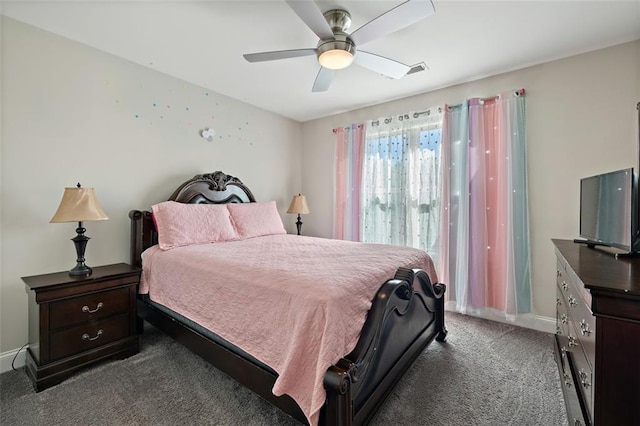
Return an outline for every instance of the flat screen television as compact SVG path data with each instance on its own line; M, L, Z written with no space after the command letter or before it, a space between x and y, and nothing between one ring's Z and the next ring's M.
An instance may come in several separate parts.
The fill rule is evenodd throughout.
M598 245L614 247L629 253L640 252L638 229L637 184L633 168L629 168L580 179L580 237L585 238L584 243L591 247Z

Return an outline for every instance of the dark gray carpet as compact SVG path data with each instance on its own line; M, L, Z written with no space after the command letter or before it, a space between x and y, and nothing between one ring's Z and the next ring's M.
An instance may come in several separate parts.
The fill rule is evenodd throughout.
M300 425L296 421L265 402L154 328L147 328L141 340L142 348L139 354L123 361L109 361L87 369L60 384L36 394L22 369L0 374L0 421L2 425L217 425ZM449 335L445 344L433 342L406 375L375 418L372 425L566 425L567 421L552 346L552 335L531 330L447 312L446 321Z

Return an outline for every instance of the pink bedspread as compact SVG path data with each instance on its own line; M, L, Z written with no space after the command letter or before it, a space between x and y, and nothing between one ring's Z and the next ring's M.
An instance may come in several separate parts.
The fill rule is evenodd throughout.
M437 278L431 258L423 251L410 248L290 235L275 235L230 242L196 245L164 251L155 246L144 252L141 293L148 293L151 299L179 313L212 331L274 369L279 375L272 391L276 395L288 394L298 403L311 425L317 424L320 409L326 397L322 381L326 370L354 349L374 297L381 284L393 277L399 266L424 269L435 284Z

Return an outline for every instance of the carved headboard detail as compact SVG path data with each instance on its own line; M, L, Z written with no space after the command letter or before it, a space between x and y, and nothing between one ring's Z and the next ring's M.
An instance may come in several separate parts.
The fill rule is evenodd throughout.
M169 200L173 200L178 202L196 204L200 203L215 204L255 202L255 199L251 191L237 178L219 171L211 173L197 175L182 184L174 191Z
M168 199L172 201L191 204L219 204L255 202L255 198L249 188L244 185L240 179L220 171L196 175L179 186ZM151 211L132 210L129 214L131 221L131 264L141 268L141 255L143 251L157 243L157 234Z

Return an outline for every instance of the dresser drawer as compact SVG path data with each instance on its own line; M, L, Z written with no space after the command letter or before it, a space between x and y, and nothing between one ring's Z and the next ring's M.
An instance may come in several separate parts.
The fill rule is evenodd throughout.
M121 313L128 312L130 303L130 288L119 288L112 290L99 292L51 303L50 311L50 329L53 330L91 320L106 318Z
M591 367L587 361L584 351L580 348L576 348L570 352L573 365L573 370L575 385L585 404L585 410L590 420L593 420L593 391L594 379Z
M569 357L572 353L566 350L566 336L556 336L556 342L557 362L559 367L561 384L562 391L565 399L565 403L567 411L568 422L570 426L585 426L589 424L585 420L578 395L578 389L571 371Z
M50 359L53 361L72 355L89 350L113 341L124 338L130 335L130 322L129 313L116 316L106 319L83 324L51 334L50 339Z
M595 368L595 341L596 335L595 331L596 327L596 323L595 318L588 307L583 303L578 303L577 305L568 307L569 317L575 330L575 333L586 356L588 362L591 369Z
M559 286L557 289L556 311L557 315L556 321L557 320L556 328L557 334L567 337L570 329L569 318L567 310L567 303L566 301Z
M587 357L590 367L594 369L595 361L595 334L596 322L590 307L591 299L589 291L585 289L579 279L563 269L563 265L558 263L557 271L558 303L557 315L559 320L567 319L572 326L569 330L565 329L563 330L567 335L571 336L570 341L572 347L581 347Z

